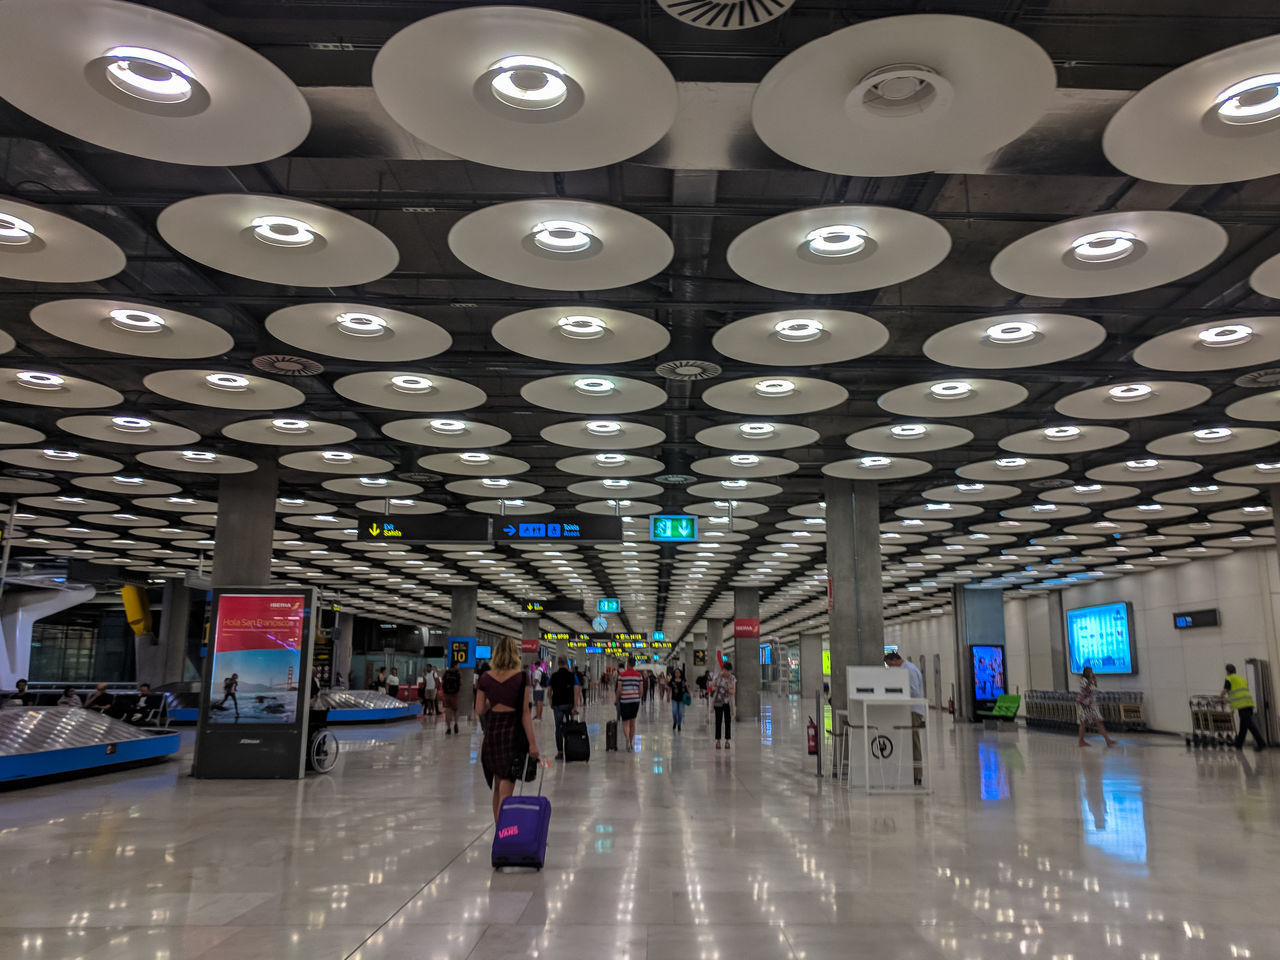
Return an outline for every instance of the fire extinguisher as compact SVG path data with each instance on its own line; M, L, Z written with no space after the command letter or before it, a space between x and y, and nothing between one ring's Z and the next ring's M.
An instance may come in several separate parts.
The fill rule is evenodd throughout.
M818 751L818 728L812 717L810 716L807 727L807 743L808 755L817 755Z

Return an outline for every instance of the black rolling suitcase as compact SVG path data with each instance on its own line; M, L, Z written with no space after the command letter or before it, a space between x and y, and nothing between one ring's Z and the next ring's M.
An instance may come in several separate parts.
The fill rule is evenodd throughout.
M608 721L605 730L606 751L618 751L618 725L617 721Z
M564 723L563 730L564 753L566 761L571 762L581 761L586 763L590 758L590 743L587 726L584 722L568 720Z

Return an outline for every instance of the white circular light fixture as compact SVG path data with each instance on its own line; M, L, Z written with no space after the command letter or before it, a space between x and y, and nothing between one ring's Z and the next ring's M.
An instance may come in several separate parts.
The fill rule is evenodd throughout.
M77 452L50 448L42 450L42 454L44 458L55 461L72 461L77 460L82 456Z
M465 452L459 454L458 457L462 462L470 464L482 464L490 462L492 458L489 454L481 452Z
M892 465L892 459L884 456L864 456L859 459L859 466L868 469L879 469L886 468Z
M981 493L985 488L985 484L981 483L959 483L954 486L958 493Z
M275 246L296 248L305 246L314 242L317 236L315 230L305 221L295 218L280 216L260 216L253 219L250 224L256 237L263 242Z
M793 381L779 378L758 380L754 385L754 389L757 394L767 397L784 397L792 395L796 388Z
M599 453L595 455L595 462L599 465L609 467L620 466L626 463L628 459L625 455L614 453Z
M141 477L113 476L111 481L120 485L133 486L144 484L148 481Z
M898 424L890 427L889 431L892 436L899 439L917 439L926 435L928 431L926 424Z
M839 258L856 254L866 246L868 235L863 228L851 225L830 225L811 230L805 236L805 245L808 251L816 256L828 258Z
M336 319L338 328L345 334L356 337L375 337L384 334L387 329L387 322L384 318L370 314L355 312L345 312L337 315Z
M818 320L806 318L788 318L776 322L773 327L776 337L785 342L794 343L810 342L819 338L825 329L823 324Z
M1130 460L1125 462L1125 466L1128 470L1135 471L1150 471L1159 468L1159 461L1155 459L1144 459Z
M404 393L423 393L430 392L434 387L433 381L428 378L411 375L397 375L390 378L390 384L394 390Z
M1102 492L1102 484L1075 484L1072 489L1077 494L1085 495Z
M720 485L727 489L743 489L747 487L749 481L741 479L720 480Z
M204 462L204 463L216 461L218 457L216 453L204 451L185 450L181 455L184 460L191 462ZM171 502L184 502L174 498Z
M1280 471L1280 462L1260 462L1255 464L1255 468L1260 471L1270 473Z
M431 431L443 435L460 435L468 431L467 425L464 421L449 419L437 419L428 420L428 426Z
M1248 125L1273 120L1280 116L1280 72L1260 75L1237 82L1224 90L1215 98L1216 114L1222 122L1232 125Z
M50 373L34 371L21 371L15 375L15 379L23 386L34 389L49 390L57 390L63 388L65 381L63 377Z
M997 468L1007 470L1018 469L1026 466L1028 461L1021 457L997 458L994 463Z
M161 317L153 313L132 309L122 309L110 310L108 315L113 326L131 333L157 333L166 328L166 321Z
M341 464L350 463L355 460L355 455L349 452L343 451L334 451L330 450L321 452L321 457L326 463Z
M603 486L610 489L624 489L630 487L632 482L626 479L612 478L601 480Z
M585 340L598 339L604 336L608 331L607 325L598 317L586 315L561 316L557 321L557 325L561 333L566 337Z
M31 242L35 237L35 227L28 222L10 214L0 213L0 244L13 245L22 245Z
M564 102L568 94L568 86L564 80L565 72L559 65L548 59L532 56L516 55L503 58L489 67L485 74L493 74L490 80L490 87L494 97L506 105L519 109L532 111L550 109Z
M484 487L497 488L505 488L511 485L510 479L500 478L482 478L481 483Z
M271 421L271 426L273 430L283 433L290 434L300 434L305 433L310 429L311 425L309 421L301 419L283 418L276 418Z
M1234 434L1230 428L1222 427L1204 428L1193 431L1192 435L1195 440L1206 443L1213 443L1226 441Z
M739 433L745 437L755 439L764 438L770 436L775 432L775 428L772 424L760 422L754 422L750 423L744 423L739 426Z
M1114 386L1108 389L1108 397L1117 402L1133 402L1150 398L1155 393L1151 385L1140 383L1127 384Z
M601 377L587 377L576 379L573 383L574 389L583 394L594 396L603 396L613 393L616 389L616 385L612 380Z
M608 420L599 420L595 421L588 421L585 426L586 431L596 436L615 436L621 433L623 428L620 422Z
M1042 434L1046 439L1056 441L1064 441L1073 439L1080 436L1081 432L1080 428L1075 426L1058 426L1043 429Z
M1029 321L1008 321L991 325L985 330L984 339L996 344L1007 345L1025 343L1035 339L1039 332L1038 326Z
M377 477L361 477L358 481L361 485L369 487L382 487L388 485L389 481L387 478Z
M935 398L945 400L965 398L972 393L972 385L964 381L945 381L932 384L929 389L930 394Z
M760 457L749 454L733 454L728 457L729 462L733 465L739 467L749 467L758 465L760 462Z
M148 432L152 427L152 422L144 418L121 416L111 418L112 427L117 430L124 432Z
M212 388L227 391L245 391L250 385L251 380L242 376L224 373L207 374L204 378L205 384Z
M559 254L567 254L584 252L590 248L594 239L594 235L589 227L577 221L565 220L546 220L534 225L531 232L534 244L538 247L549 252Z
M1245 323L1234 323L1209 327L1199 332L1197 338L1200 344L1209 347L1226 347L1239 345L1248 342L1254 334L1254 329Z
M1079 236L1071 244L1071 252L1076 259L1085 263L1094 264L1114 262L1131 255L1135 249L1136 236L1128 231L1116 230L1106 230Z
M1188 487L1188 492L1196 496L1210 496L1218 492L1220 488L1216 485L1205 485L1203 486L1192 486Z
M117 46L106 51L102 56L107 60L106 75L112 86L129 95L148 102L166 104L186 102L193 96L193 72L183 61L164 53L147 48L131 46Z

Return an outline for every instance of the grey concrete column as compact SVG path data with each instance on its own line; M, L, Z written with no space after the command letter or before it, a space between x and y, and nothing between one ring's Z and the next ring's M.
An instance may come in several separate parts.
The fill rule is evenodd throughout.
M707 657L707 663L705 668L715 672L719 670L716 658L716 651L722 647L723 641L723 621L717 619L707 620L707 626L705 638Z
M352 660L354 625L355 617L354 613L340 611L335 618L332 637L333 649L333 669L334 685L340 677L342 689L349 689L351 685L350 673Z
M846 667L852 665L882 664L884 628L879 538L879 492L877 483L826 477L824 481L827 528L827 563L832 605L829 617L831 661L831 702L835 709L846 709Z
M973 694L973 680L970 668L970 646L974 644L1004 644L1004 628L1003 591L999 589L968 589L957 585L953 590L953 604L955 627L955 666L957 681L955 712L957 721L974 721L972 698Z
M760 638L738 640L735 636L735 672L738 679L737 692L735 698L735 717L739 720L754 720L758 718L763 677L758 655ZM734 587L734 619L759 619L759 589L755 587Z
M1067 691L1071 689L1071 679L1068 673L1068 658L1063 605L1063 591L1053 590L1046 597L1048 612L1048 640L1050 645L1053 686L1054 690ZM1273 489L1273 496L1277 491Z
M452 587L451 613L449 637L476 637L477 585L472 584ZM459 715L469 718L473 716L474 669L461 669L462 681L459 697Z
M817 632L800 634L799 643L801 694L804 704L812 704L815 693L821 690L823 681L822 668L822 634Z
M218 498L219 509L215 536L216 542L212 573L212 586L267 586L271 578L272 536L275 525L278 488L277 465L274 458L256 459L257 469L248 473L224 474L219 477Z
M541 640L540 620L536 618L522 618L521 623L522 627L521 640ZM537 653L531 654L522 654L522 662L527 666L537 659ZM553 663L558 649L558 642L557 649L551 653Z
M181 579L171 579L166 581L163 593L159 628L157 632L158 654L153 684L175 683L185 680L187 656L187 635L190 612L190 590ZM139 680L146 679L142 676L141 661L139 661Z

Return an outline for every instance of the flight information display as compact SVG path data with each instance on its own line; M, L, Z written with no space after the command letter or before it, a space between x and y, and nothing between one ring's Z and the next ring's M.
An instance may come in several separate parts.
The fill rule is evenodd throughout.
M1080 674L1086 666L1092 667L1095 674L1131 674L1137 672L1134 661L1131 611L1128 603L1119 602L1109 604L1066 610L1066 628L1070 673Z

